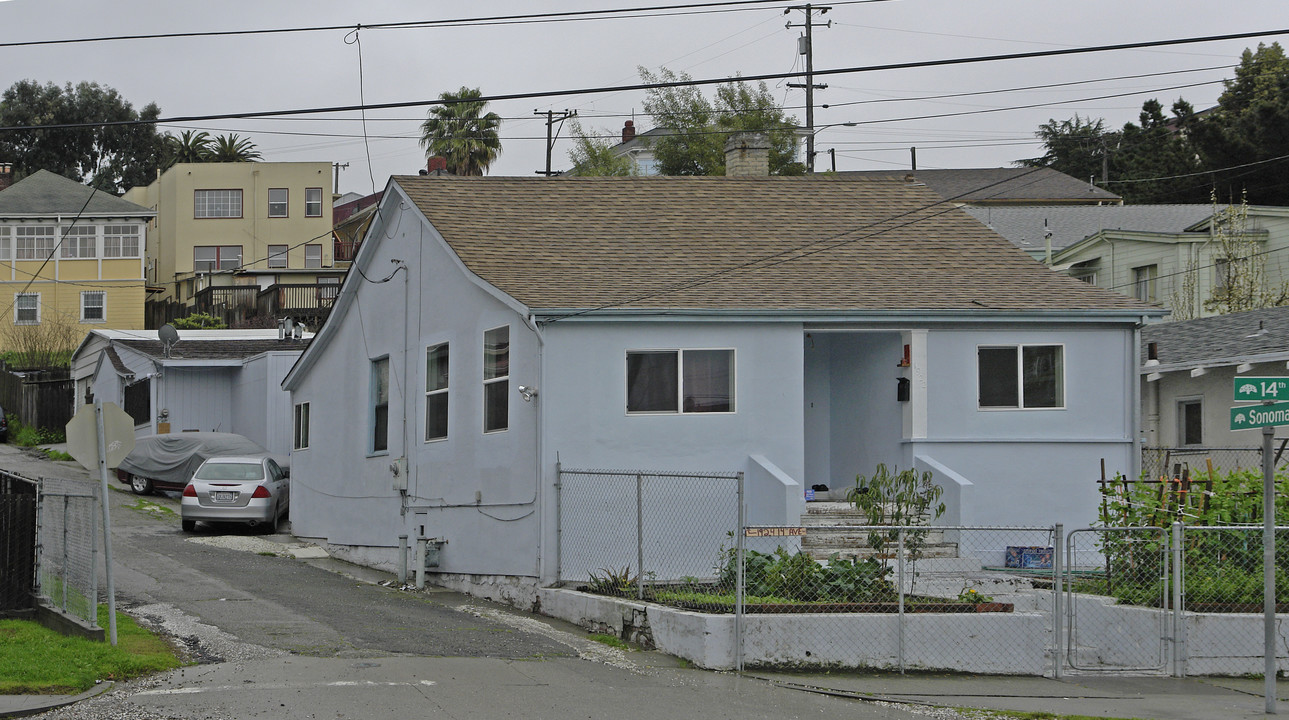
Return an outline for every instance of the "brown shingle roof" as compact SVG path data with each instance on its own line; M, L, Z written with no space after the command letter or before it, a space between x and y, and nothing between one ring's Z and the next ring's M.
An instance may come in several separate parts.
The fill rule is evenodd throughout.
M1048 270L964 212L945 203L927 188L886 179L670 177L602 178L423 177L401 176L394 178L471 271L529 307L546 310L584 308L755 310L1149 310L1147 305Z
M1019 168L932 169L913 171L845 171L839 174L843 176L904 178L911 175L945 198L959 203L996 204L1084 204L1117 203L1122 200L1120 196L1090 184L1088 180L1076 178L1050 168Z

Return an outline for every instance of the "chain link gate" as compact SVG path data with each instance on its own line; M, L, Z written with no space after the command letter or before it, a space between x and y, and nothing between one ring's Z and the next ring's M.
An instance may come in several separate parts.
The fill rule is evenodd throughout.
M38 508L38 552L37 592L59 610L85 621L92 627L97 627L98 587L97 569L99 520L99 487L82 482L47 478L42 478Z
M1065 583L1066 587L1067 659L1069 667L1078 670L1103 671L1163 671L1168 666L1171 614L1169 597L1170 547L1168 531L1163 527L1081 529L1070 532L1067 539ZM1133 605L1122 604L1115 598L1131 598Z

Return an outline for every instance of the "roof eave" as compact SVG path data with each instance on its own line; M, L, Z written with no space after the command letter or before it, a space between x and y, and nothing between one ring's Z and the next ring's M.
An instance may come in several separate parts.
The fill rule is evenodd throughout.
M941 309L808 310L794 309L624 309L538 308L531 311L537 322L655 321L666 320L684 321L761 322L765 321L813 323L860 322L876 323L911 322L952 322L1015 323L1060 321L1086 323L1121 322L1141 322L1162 317L1168 313L1164 308L1140 308L1037 310Z

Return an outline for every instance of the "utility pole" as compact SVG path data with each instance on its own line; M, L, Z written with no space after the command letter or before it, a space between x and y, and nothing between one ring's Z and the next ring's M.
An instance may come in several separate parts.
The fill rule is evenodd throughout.
M826 23L813 23L813 13L817 12L821 16L827 13L831 7L807 5L795 6L785 9L785 15L794 10L802 10L805 15L805 22L800 24L786 23L785 28L802 27L806 30L804 36L798 38L799 54L806 57L805 83L788 83L788 87L806 89L806 123L807 137L806 165L808 173L813 173L815 166L814 107L813 90L818 89L827 89L827 84L814 84L813 77L812 27L831 27L831 19Z
M554 141L558 133L553 131L554 124L557 120L562 128L563 121L577 116L576 111L565 110L560 112L550 110L544 111L533 110L536 116L546 115L546 156L545 171L535 171L535 173L550 177L559 173L552 170L552 154Z
M342 169L346 169L349 167L349 163L339 164L341 163L333 163L334 173L333 194L339 195L338 186L339 188L339 174Z

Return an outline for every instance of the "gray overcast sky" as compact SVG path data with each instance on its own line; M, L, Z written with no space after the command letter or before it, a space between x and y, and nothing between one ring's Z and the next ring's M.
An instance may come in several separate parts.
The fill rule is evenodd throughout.
M903 100L931 95L999 90L1233 65L1257 39L1133 51L822 77L830 88L816 93L816 124L873 123L820 130L817 149L837 148L837 169L906 169L914 145L920 168L997 167L1041 152L1031 138L1039 123L1079 114L1105 118L1112 128L1136 120L1142 101L1155 96L1166 106L1182 96L1198 109L1213 105L1231 68L954 98ZM427 100L465 85L494 95L638 83L637 66L665 67L701 78L791 72L804 66L796 51L800 10L785 16L786 2L729 12L529 24L361 31L361 88L367 104ZM823 19L833 26L815 30L815 70L1268 30L1289 26L1283 0L1174 0L1167 2L1091 0L1075 3L1046 0L893 0L835 4ZM154 100L168 116L359 104L359 45L347 43L344 31L249 36L142 40L0 49L0 87L24 78L57 83L91 81L116 88L137 107ZM0 41L56 39L128 34L362 24L672 4L666 0L481 0L474 2L235 0L197 3L178 0L0 0ZM340 191L371 192L394 174L414 174L425 162L416 138L425 109L368 112L366 144L357 113L319 118L224 120L189 124L216 134L233 131L253 139L267 160L348 162L340 177ZM533 111L577 109L584 126L614 135L642 105L643 93L627 92L493 103L489 108L502 116L502 154L490 174L530 176L544 167L544 124ZM804 123L804 92L773 81L771 90ZM1060 102L1064 104L970 115L876 123L872 121ZM568 141L556 145L553 167L568 168ZM637 128L649 129L649 118L636 117ZM1131 96L1088 100L1124 92Z

